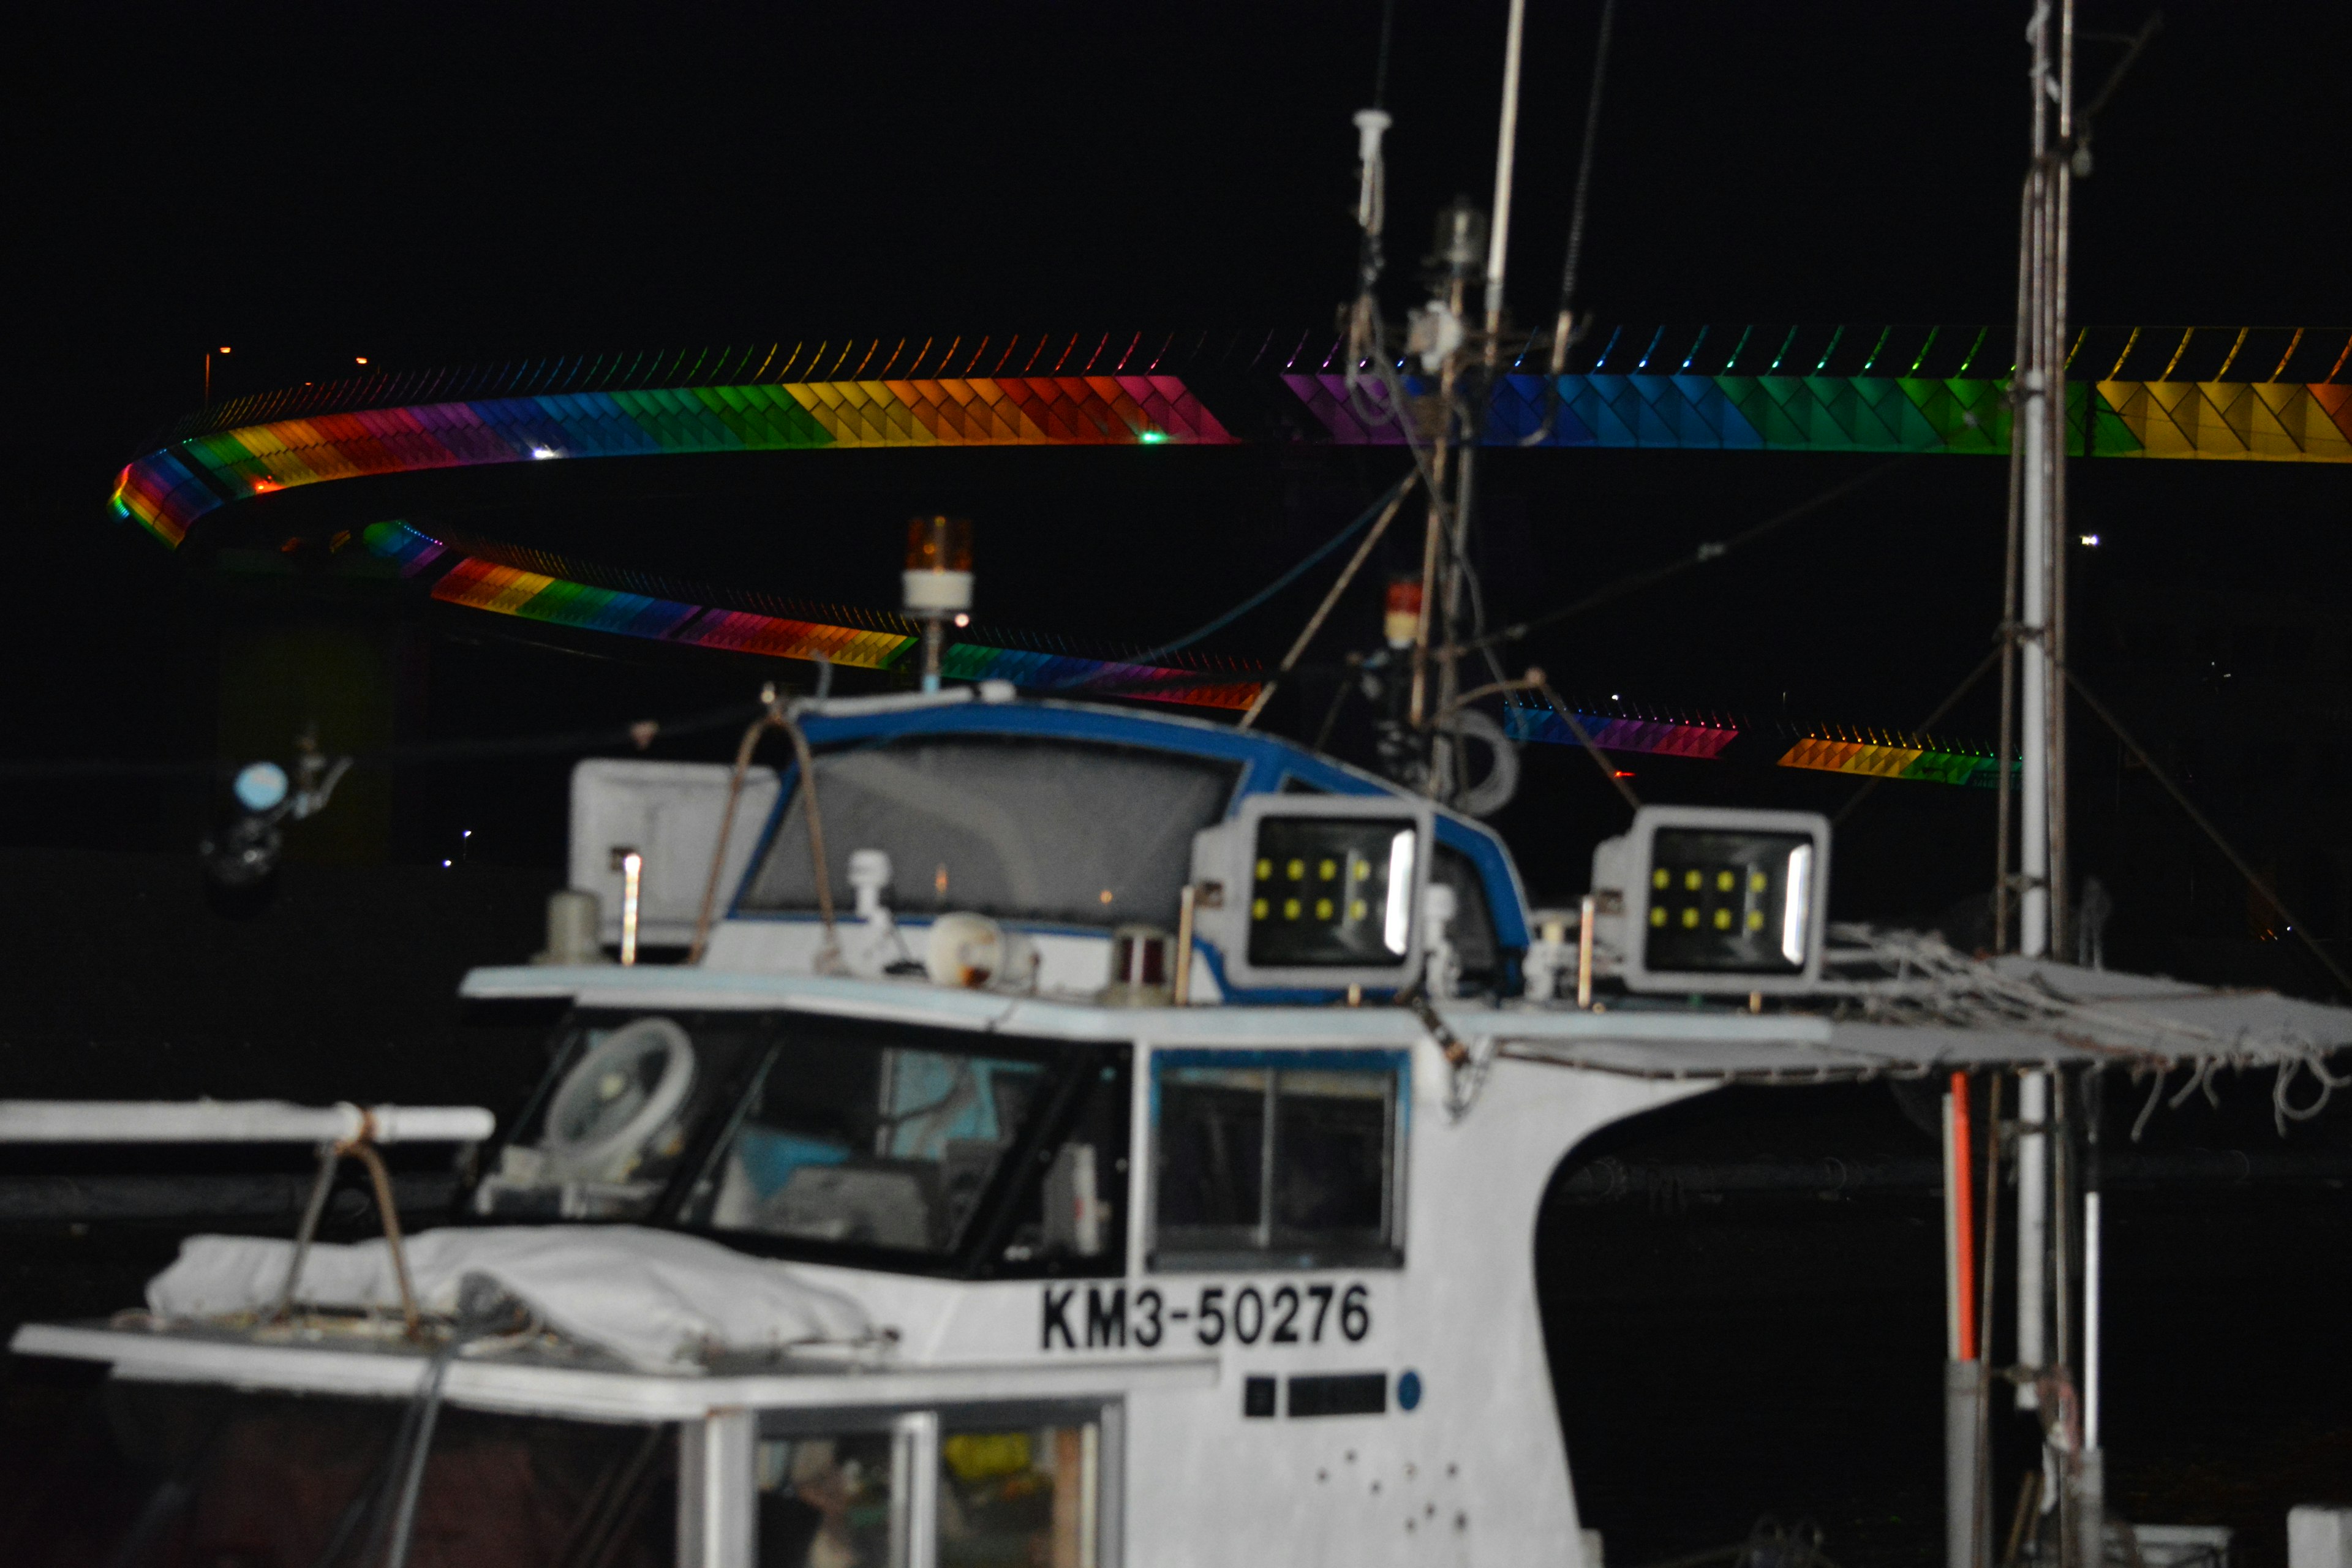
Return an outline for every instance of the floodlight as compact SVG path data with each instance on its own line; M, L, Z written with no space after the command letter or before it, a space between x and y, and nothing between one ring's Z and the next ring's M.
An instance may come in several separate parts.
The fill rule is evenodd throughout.
M1688 994L1791 993L1818 984L1826 913L1830 838L1828 819L1817 814L1691 806L1643 806L1627 833L1596 847L1593 861L1596 956L1631 991Z
M1195 931L1222 957L1225 984L1238 989L1402 987L1420 973L1423 946L1420 913L1430 870L1434 816L1427 804L1402 796L1263 795L1245 796L1235 817L1194 836Z

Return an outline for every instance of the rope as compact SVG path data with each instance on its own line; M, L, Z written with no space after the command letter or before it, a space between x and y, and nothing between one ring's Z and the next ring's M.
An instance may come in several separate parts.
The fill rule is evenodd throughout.
M2182 1060L2194 1064L2187 1080L2168 1099L2170 1109L2179 1110L2201 1092L2210 1106L2221 1108L2215 1076L2222 1069L2273 1068L2273 1119L2283 1137L2287 1121L2308 1121L2321 1113L2336 1089L2352 1086L2352 1074L2337 1077L2326 1062L2343 1044L2319 1044L2284 1027L2258 1033L2242 1026L2227 1032L2172 1017L2122 1010L2112 1005L2067 999L2043 983L2039 973L2006 973L1993 963L1958 953L1937 936L1838 923L1830 929L1839 946L1825 960L1845 973L1877 970L1877 977L1823 986L1857 1001L1866 1020L1889 1024L2011 1030L2038 1034L2079 1048L2135 1058L2135 1076L2153 1069L2157 1080L2132 1130L2137 1142L2163 1092L2168 1069ZM2290 1091L2306 1070L2319 1088L2309 1105L2295 1106Z

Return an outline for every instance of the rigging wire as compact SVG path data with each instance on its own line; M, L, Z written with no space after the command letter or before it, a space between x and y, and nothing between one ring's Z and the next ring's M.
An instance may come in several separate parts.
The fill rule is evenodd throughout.
M1214 634L1276 595L1375 521L1393 500L1399 499L1412 476L1399 479L1351 522L1260 590L1203 625L1177 638L1125 658L1120 663L1139 664L1182 649ZM1065 682L1057 690L1076 688L1104 689L1097 677L1086 676Z
M1596 142L1612 39L1616 0L1604 0L1600 21L1570 222L1558 307L1559 325L1552 349L1553 374L1560 374L1570 337L1586 226Z
M1916 452L1896 457L1790 507L1726 540L1703 542L1690 554L1623 576L1567 605L1503 627L1472 642L1438 652L1456 656L1521 640L1534 631L1554 626L1717 560L1854 493L1924 455Z
M2001 658L2003 649L1997 644L1945 699L1915 729L1914 733L1924 736L1948 715ZM1841 825L1885 780L1886 775L1879 774L1866 781L1830 818L1832 827Z
M1575 184L1547 379L1546 416L1538 429L1521 441L1521 446L1535 447L1549 442L1557 427L1560 404L1559 381L1565 372L1568 353L1578 334L1573 310L1589 208L1589 198L1606 71L1613 32L1615 0L1604 0L1600 23Z
M2070 665L2061 665L2066 681L2231 865L2255 892L2263 898L2344 992L2352 998L2352 978L2284 905L2276 893L2121 723L2110 709L2093 694Z

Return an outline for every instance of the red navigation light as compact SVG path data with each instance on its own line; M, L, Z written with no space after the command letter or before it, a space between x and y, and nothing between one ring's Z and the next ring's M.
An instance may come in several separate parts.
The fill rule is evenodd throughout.
M1417 637L1423 598L1421 579L1416 575L1393 577L1387 585L1383 625L1385 639L1391 647L1400 648L1411 646Z

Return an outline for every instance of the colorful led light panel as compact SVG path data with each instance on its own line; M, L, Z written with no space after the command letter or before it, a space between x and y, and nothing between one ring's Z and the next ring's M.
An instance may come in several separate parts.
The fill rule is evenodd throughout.
M1867 776L1990 788L1998 783L1999 766L1996 757L1904 744L1807 737L1779 759L1779 766L1826 771Z
M858 343L803 350L567 359L300 386L207 408L119 474L112 505L173 546L205 513L257 494L346 477L499 463L682 453L946 445L1229 445L1244 441L1401 446L1404 432L1376 379L1348 389L1332 343L1234 338L1185 348L1110 337L954 341L942 349ZM1590 365L1556 379L1514 372L1497 379L1482 436L1488 444L1736 450L2004 454L2009 441L2005 334L1991 329L1677 329L1608 331ZM2069 351L2069 452L2099 456L2352 462L2352 388L2337 381L2352 353L2352 332L2274 329L2084 329ZM1404 376L1399 385L1418 405L1434 390L1427 378ZM1213 384L1218 414L1201 396Z
M2007 379L1594 374L1559 377L1558 408L1547 411L1544 377L1515 374L1499 378L1484 436L1487 445L1523 446L1553 418L1541 447L2005 455L2011 432ZM2070 455L2352 461L2352 387L2330 384L2111 382L2067 384ZM1389 412L1387 393L1376 384L1360 384L1351 400L1339 373L1285 374L1283 381L1336 444L1404 445L1403 428ZM1416 403L1431 389L1417 377L1401 383Z
M691 605L679 601L600 587L461 554L432 585L431 597L444 603L577 628L772 658L811 659L822 657L850 668L897 669L919 639L904 632L870 630ZM943 651L942 672L956 680L1004 679L1029 689L1077 697L1092 692L1194 706L1243 709L1255 698L1255 682L1221 683L1202 672L956 643ZM412 575L449 552L446 544L403 522L373 523L362 536L371 552L401 563L404 575Z
M1144 374L836 382L562 393L316 414L196 435L130 465L117 479L114 507L174 546L205 511L256 495L337 479L454 467L578 458L871 447L1230 444L1233 439L1175 376Z
M1602 750L1714 760L1739 734L1737 727L1584 713L1576 713L1577 721ZM1556 710L1532 706L1514 706L1506 709L1504 725L1509 737L1523 742L1573 745L1580 743Z

